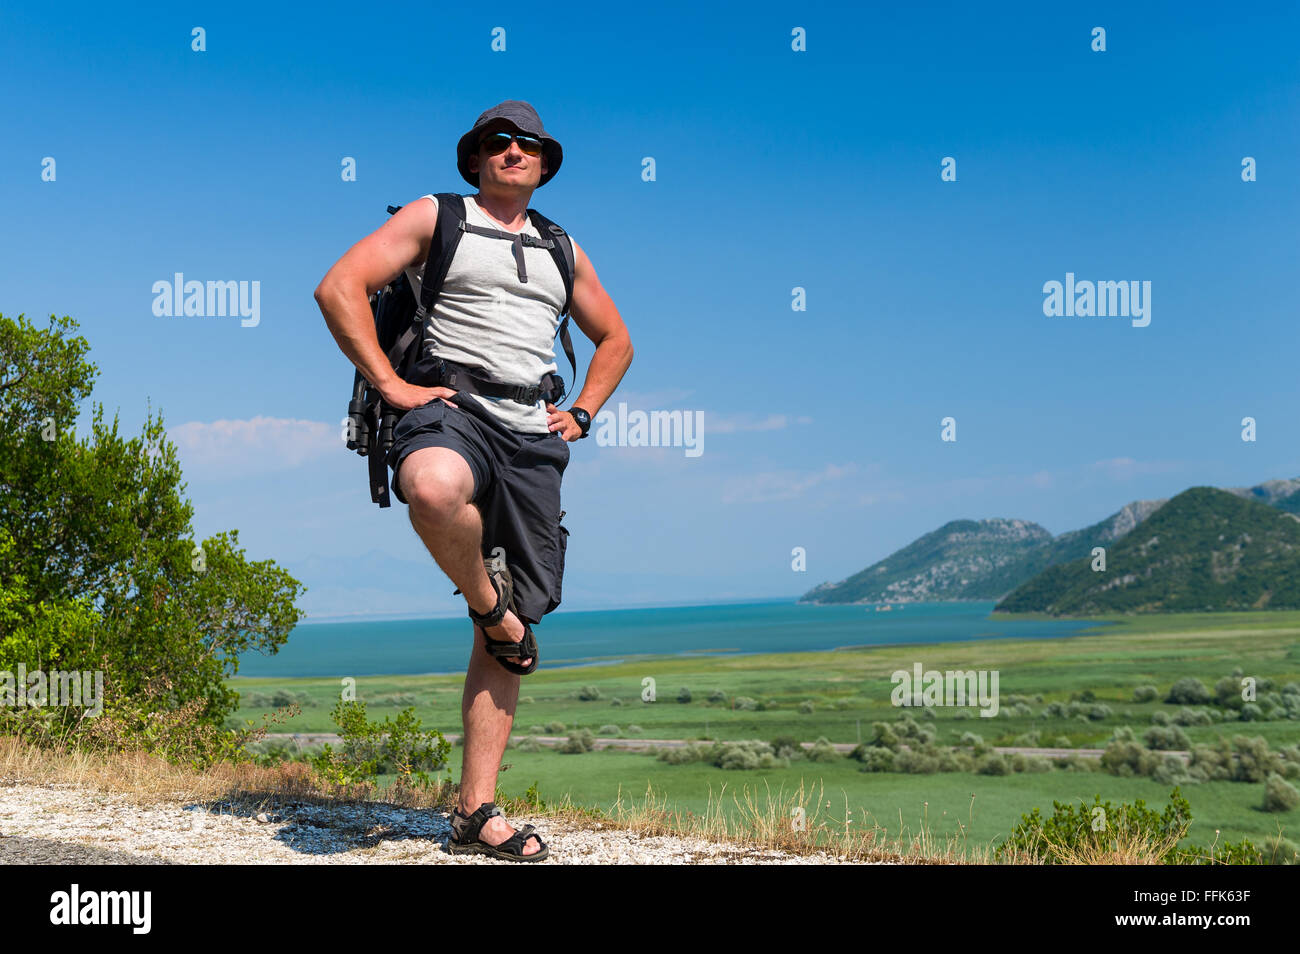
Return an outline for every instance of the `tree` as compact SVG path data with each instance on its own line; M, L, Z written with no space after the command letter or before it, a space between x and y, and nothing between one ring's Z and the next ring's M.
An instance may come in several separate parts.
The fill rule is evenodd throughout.
M0 419L8 425L6 452L0 456L0 669L49 666L105 671L106 702L148 698L151 706L173 709L198 703L198 720L217 727L236 706L237 695L225 687L225 679L237 671L240 651L276 652L302 615L294 604L302 585L272 561L250 562L238 544L237 530L194 541L192 516L174 444L168 441L161 414L150 410L139 437L123 437L116 414L108 424L102 405L93 404L90 436L78 439L74 427L78 403L89 396L97 370L86 358L90 348L72 319L51 317L48 329L0 315Z

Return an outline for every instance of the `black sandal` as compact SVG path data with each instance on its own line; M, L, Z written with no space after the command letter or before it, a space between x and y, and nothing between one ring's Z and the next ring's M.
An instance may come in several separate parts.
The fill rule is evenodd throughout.
M535 826L528 824L497 845L490 845L479 838L483 825L493 816L506 817L492 801L481 805L473 814L465 816L454 806L451 820L453 835L447 842L446 850L453 854L480 854L515 862L534 862L543 860L549 853L549 848L536 834ZM538 851L532 854L524 854L524 847L529 837L535 838L539 846Z
M478 614L472 608L468 608L468 614L483 630L486 651L506 670L520 676L531 674L537 669L539 661L537 642L528 622L521 617L515 605L513 595L513 581L508 568L497 566L493 560L485 560L485 568L498 596L494 609L485 614ZM515 614L525 628L525 634L520 642L493 639L486 633L486 627L498 625L508 609ZM531 658L531 663L526 667L510 659Z

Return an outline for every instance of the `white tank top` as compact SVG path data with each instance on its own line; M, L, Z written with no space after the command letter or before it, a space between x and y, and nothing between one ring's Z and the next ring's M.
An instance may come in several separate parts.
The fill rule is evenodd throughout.
M423 345L425 353L480 370L494 380L526 386L536 384L545 373L558 371L553 345L565 299L564 281L549 249L522 246L527 282L520 282L512 241L463 232L428 324ZM508 399L471 395L506 428L525 433L548 433L544 400L530 407ZM465 195L467 223L508 232L481 210L472 196ZM419 299L423 265L407 267L406 276ZM519 232L542 238L530 219ZM422 196L437 205L435 196ZM573 388L576 382L566 381L566 388Z

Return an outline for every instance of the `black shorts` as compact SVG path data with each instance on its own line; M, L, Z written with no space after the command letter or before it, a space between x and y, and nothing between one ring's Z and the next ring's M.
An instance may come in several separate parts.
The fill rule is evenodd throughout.
M562 476L570 457L570 447L558 432L531 434L510 430L494 418L469 394L457 393L450 399L458 406L454 408L439 398L405 413L394 429L394 443L386 459L392 470L392 491L405 504L398 477L402 460L412 451L427 447L447 447L465 458L474 478L473 502L482 514L484 558L492 557L497 550L511 573L519 616L534 624L560 604L568 531L560 522L562 515L560 495Z

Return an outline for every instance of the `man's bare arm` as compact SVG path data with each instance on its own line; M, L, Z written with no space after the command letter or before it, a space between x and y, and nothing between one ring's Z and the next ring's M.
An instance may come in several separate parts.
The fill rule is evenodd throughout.
M455 392L446 388L424 388L404 382L393 369L378 342L368 298L411 264L422 265L437 221L437 210L433 202L421 199L404 206L378 229L355 244L330 268L317 287L314 296L329 328L341 350L393 407L405 410L424 404L436 397L449 397Z
M593 418L613 393L630 365L633 355L633 349L628 331L614 303L601 284L592 263L575 241L575 278L570 311L574 321L596 348L588 369L581 391L570 405L586 410ZM553 404L548 404L550 430L559 430L565 440L577 440L582 432L568 411L558 411Z

